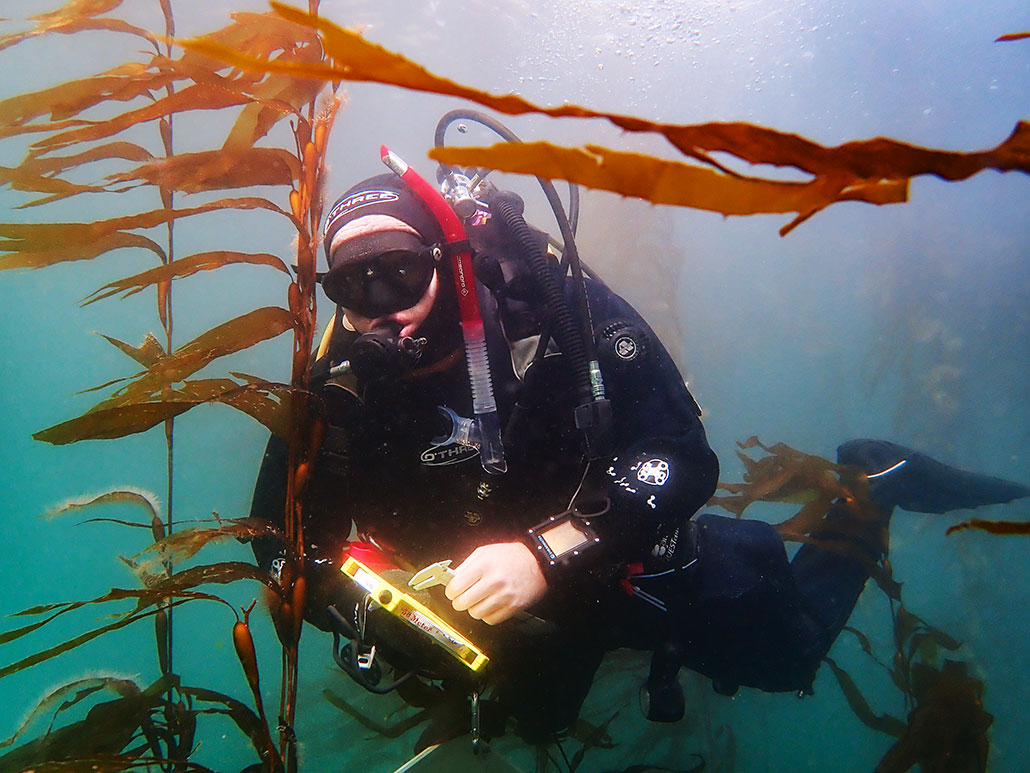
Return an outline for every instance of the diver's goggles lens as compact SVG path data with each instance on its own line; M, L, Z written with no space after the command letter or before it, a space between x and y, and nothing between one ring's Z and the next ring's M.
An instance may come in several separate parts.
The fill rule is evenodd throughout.
M323 288L327 296L339 306L371 318L393 313L416 305L426 292L432 279L435 263L432 248L421 252L393 251L367 259L348 263L331 270L322 278Z

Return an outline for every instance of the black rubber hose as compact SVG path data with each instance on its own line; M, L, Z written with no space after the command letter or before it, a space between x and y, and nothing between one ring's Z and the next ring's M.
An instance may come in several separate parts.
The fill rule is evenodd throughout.
M562 352L566 355L573 373L577 390L583 403L591 401L591 391L586 351L574 317L565 300L558 274L550 260L538 244L521 213L521 203L514 194L500 192L491 199L491 207L499 214L522 256L524 256L537 282L547 308L551 310L554 335Z
M448 112L439 120L434 134L434 144L438 147L444 146L446 130L454 122L460 120L472 120L492 130L508 142L518 143L522 142L521 138L499 121L484 113L469 109L457 109ZM545 178L536 177L546 194L548 186L554 191L554 198L547 196L564 237L561 220L566 220L573 237L577 231L580 208L580 200L579 187L573 183L569 182L569 212L567 216L563 207L551 182ZM481 177L485 176L490 170L478 170ZM449 169L446 165L441 164L442 167Z
M354 644L359 637L357 632L354 628L339 612L332 604L327 610L334 625L331 625L333 639L332 656L337 665L356 682L368 691L377 694L388 694L405 683L414 675L415 671L408 671L393 682L383 686L372 683L357 663L357 656ZM352 641L341 647L341 634Z
M576 245L574 228L566 214L556 190L551 181L541 177L537 177L557 221L564 243L563 264L567 263L571 268L574 281L576 303L578 307L580 332L584 357L584 370L588 384L590 379L587 363L596 361L596 348L590 311L585 286L583 270ZM467 109L457 109L447 113L438 121L433 140L437 146L444 146L446 130L456 120L470 120L478 122L494 131L508 142L521 143L522 139L499 121L479 111ZM578 221L578 189L576 189L575 204L575 216ZM591 392L586 402L594 399ZM570 196L575 187L570 185Z

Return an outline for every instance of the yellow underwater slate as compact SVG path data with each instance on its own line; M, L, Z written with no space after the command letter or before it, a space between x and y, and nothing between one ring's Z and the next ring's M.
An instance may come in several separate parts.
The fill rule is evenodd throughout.
M348 576L368 592L370 598L381 607L414 628L428 635L434 642L475 672L481 671L489 661L488 656L430 609L409 595L401 591L356 559L348 557L341 568L341 572Z

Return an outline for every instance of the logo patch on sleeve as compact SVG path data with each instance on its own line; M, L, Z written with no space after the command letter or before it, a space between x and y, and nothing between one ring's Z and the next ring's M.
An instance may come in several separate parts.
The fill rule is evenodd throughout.
M658 486L664 485L669 476L670 468L666 461L659 459L652 459L641 464L637 472L637 479L641 482L649 485Z

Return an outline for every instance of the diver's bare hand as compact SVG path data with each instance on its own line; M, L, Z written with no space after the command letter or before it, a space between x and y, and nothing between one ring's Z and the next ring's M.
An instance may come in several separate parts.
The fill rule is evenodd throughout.
M535 557L527 546L518 542L490 544L476 548L454 571L454 575L444 590L456 611L468 611L471 616L492 625L502 622L539 601L547 590L547 584Z

